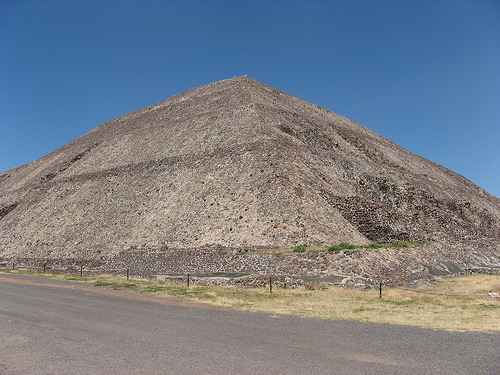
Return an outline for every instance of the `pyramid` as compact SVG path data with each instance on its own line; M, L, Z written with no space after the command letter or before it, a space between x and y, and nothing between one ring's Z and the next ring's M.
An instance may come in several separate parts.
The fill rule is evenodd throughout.
M197 249L218 246L228 249L285 248L304 244L312 246L329 246L340 243L362 245L408 241L469 247L476 250L498 250L500 241L500 200L456 173L406 150L365 127L330 111L246 77L238 77L208 84L182 93L164 101L107 122L40 159L0 174L0 257L51 258L83 258L109 257L142 249Z

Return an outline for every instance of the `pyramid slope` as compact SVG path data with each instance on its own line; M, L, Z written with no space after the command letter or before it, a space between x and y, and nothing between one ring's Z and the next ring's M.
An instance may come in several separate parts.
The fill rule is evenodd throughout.
M500 237L500 201L461 176L441 166L407 151L368 129L332 112L245 77L239 77L213 83L182 93L167 100L102 124L83 136L36 161L0 174L0 253L47 257L110 254L137 248L159 248L164 247L195 248L209 244L219 244L230 248L253 247L286 247L300 244L327 245L343 242L360 244L402 240L415 240L466 243L477 248L497 248Z

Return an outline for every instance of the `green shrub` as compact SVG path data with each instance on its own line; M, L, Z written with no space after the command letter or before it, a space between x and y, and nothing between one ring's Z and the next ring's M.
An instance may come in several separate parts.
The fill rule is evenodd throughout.
M327 250L331 252L344 250L347 249L353 249L357 248L357 246L343 243L340 243L340 244L332 246L327 248Z
M405 241L401 242L396 242L391 245L394 247L405 247L403 248L409 247L409 246L408 242L404 242Z
M307 247L307 245L299 245L294 248L293 247L293 252L301 253L306 251Z

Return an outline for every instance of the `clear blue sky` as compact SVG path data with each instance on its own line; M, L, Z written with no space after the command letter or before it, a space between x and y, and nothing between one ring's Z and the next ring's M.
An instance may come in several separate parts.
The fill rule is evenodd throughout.
M489 192L500 198L500 0L426 0L254 1L153 1L102 0L98 1L0 0L0 172L37 159L83 134L101 123L166 99L190 88L223 79L246 74L250 77L352 119L411 151L459 173Z

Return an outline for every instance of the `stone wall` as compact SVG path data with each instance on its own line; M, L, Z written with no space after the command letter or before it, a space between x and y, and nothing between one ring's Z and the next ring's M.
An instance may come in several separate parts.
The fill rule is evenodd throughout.
M201 275L225 272L250 275L243 279L248 283L254 283L258 280L264 281L270 276L284 280L288 277L309 282L323 281L335 285L369 287L381 282L387 285L398 285L407 284L414 280L465 273L467 263L468 269L474 271L500 272L500 254L493 253L458 251L453 247L444 245L438 246L425 245L403 248L356 249L336 252L318 252L267 254L259 250L235 249L215 246L192 249L132 249L118 253L111 257L51 259L35 258L20 258L0 259L4 267L8 267L14 263L18 267L43 269L43 264L50 270L78 273L82 265L87 273L102 273L125 274L127 269L134 276L152 277L159 274L190 274ZM242 283L242 279L234 279L232 283Z

